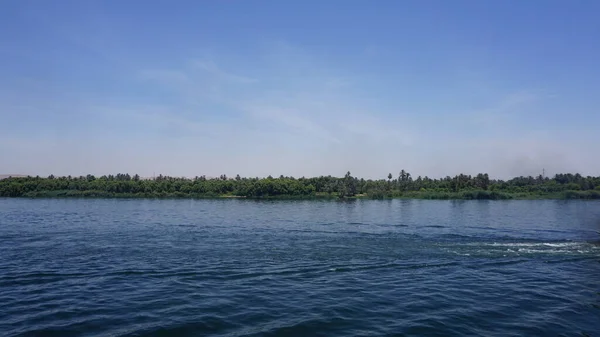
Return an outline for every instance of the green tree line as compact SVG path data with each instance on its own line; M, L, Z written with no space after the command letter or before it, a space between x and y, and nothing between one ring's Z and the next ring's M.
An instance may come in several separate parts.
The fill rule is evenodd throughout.
M381 179L361 179L353 177L349 171L342 177L324 176L309 178L279 177L255 178L229 177L222 175L217 178L207 178L203 176L192 178L180 178L160 175L151 179L143 179L138 175L121 174L96 177L92 175L73 177L56 177L52 175L48 177L11 177L0 180L0 196L5 197L144 197L148 198L181 197L236 197L259 198L279 197L296 198L330 197L341 198L363 197L378 198L475 199L546 198L589 199L600 199L600 177L582 176L578 174L556 174L553 178L541 176L516 177L508 180L492 179L487 174L481 173L474 176L462 174L455 176L436 179L414 175L402 169L395 177L391 173Z

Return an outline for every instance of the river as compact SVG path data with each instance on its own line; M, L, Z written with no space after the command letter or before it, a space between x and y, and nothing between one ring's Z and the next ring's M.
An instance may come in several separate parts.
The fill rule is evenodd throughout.
M600 201L438 201L416 200L292 201L214 200L16 199L0 199L0 336L472 336L600 336L600 234Z

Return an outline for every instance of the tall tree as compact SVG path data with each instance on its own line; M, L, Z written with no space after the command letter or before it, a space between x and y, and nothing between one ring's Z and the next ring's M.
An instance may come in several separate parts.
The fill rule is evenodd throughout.
M404 169L402 169L399 175L400 181L403 182L406 180L406 173Z

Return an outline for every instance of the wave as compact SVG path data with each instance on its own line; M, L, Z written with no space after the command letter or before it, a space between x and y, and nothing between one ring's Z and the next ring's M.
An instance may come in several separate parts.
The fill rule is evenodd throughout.
M467 256L495 257L526 256L554 256L558 257L581 256L588 258L597 258L600 253L600 247L587 242L565 241L525 242L514 241L512 242L480 242L459 243L445 246L445 250L456 255Z
M557 248L566 247L574 247L584 245L586 244L583 242L579 242L568 241L564 242L507 242L499 243L495 242L491 243L482 243L485 245L496 247L553 247Z
M450 262L446 263L425 263L413 264L391 263L375 265L353 266L344 266L329 268L328 271L341 272L349 272L382 269L394 268L401 269L406 269L410 270L414 269L435 268L448 267L460 265L460 262Z

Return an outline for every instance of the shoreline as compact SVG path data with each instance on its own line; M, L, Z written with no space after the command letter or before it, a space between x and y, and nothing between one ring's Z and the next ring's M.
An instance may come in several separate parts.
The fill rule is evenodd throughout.
M295 195L255 196L243 196L227 194L220 195L200 194L167 193L140 193L136 194L124 193L110 193L99 191L81 191L64 190L60 191L41 191L29 192L20 196L10 196L6 198L35 199L160 199L186 199L195 200L210 199L214 200L223 199L268 200L380 200L391 200L395 199L406 200L600 200L600 193L588 193L580 191L567 191L560 193L545 194L505 193L495 193L487 191L467 191L456 193L408 193L401 195L379 196L375 197L366 194L341 197L335 194Z
M159 176L151 180L141 179L139 175L120 174L98 177L91 175L76 177L14 177L0 180L0 197L61 198L130 198L179 199L183 198L208 199L286 199L291 200L332 199L422 199L445 200L574 199L600 199L600 177L584 177L578 174L558 174L553 178L540 176L536 177L517 177L507 181L491 179L486 173L475 176L459 175L454 178L432 179L419 176L414 180L408 172L402 171L396 180L390 175L386 179L368 180L352 177L349 172L343 177L324 176L308 178L281 177L254 178L228 177L223 175L219 178L208 179L202 175L193 179Z

